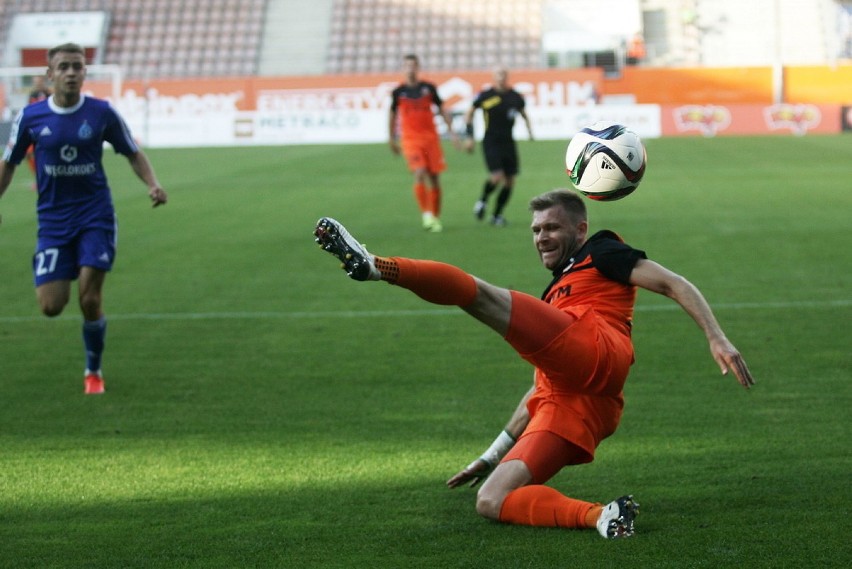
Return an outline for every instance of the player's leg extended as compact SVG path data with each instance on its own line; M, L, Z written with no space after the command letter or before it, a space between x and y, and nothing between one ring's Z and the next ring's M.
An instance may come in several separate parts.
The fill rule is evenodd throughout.
M321 218L318 222L314 234L321 247L339 259L350 277L356 280L383 280L410 290L425 300L434 304L459 306L503 335L507 332L511 307L511 296L508 290L499 288L477 279L457 267L440 262L394 257L374 257L338 222L330 218Z
M529 295L495 286L476 278L454 266L434 261L392 257L374 257L338 222L330 218L320 218L314 233L317 242L325 250L337 257L351 278L358 280L383 280L410 290L425 300L433 304L458 306L499 333L524 359L546 371L559 371L565 367L566 357L564 345L553 342L581 319L580 315L563 311ZM568 357L578 375L590 373L596 364L596 353L578 342ZM593 329L582 328L580 337L594 343Z
M392 284L408 289L423 299L433 304L457 306L504 337L509 329L511 310L512 296L509 290L488 283L469 274L457 267L441 262L394 257L387 258L375 257L375 264L381 274L381 278Z
M455 266L439 262L398 257L377 257L371 254L335 219L321 217L314 232L317 244L340 260L350 277L356 280L383 280L410 290L425 300L433 304L458 306L499 333L522 355L536 353L576 321L575 317L529 295L498 287L476 278Z

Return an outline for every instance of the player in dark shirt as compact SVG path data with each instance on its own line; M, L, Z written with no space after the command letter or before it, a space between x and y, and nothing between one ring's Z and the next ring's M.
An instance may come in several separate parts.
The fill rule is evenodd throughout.
M499 67L494 70L494 85L478 94L465 116L468 138L466 145L467 152L472 152L474 146L473 135L473 117L476 110L482 109L485 127L482 143L484 157L489 176L483 187L481 196L474 206L474 213L477 219L482 220L485 216L489 198L496 189L500 188L491 218L491 223L500 227L506 224L503 212L511 196L516 177L519 172L519 159L513 133L515 118L519 115L524 119L530 140L534 139L529 119L525 111L525 102L523 96L508 85L508 71Z

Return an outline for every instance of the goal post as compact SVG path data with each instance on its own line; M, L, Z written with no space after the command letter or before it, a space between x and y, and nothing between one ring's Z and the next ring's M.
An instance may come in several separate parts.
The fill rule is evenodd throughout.
M46 72L46 66L39 67L0 67L0 87L2 106L2 121L11 120L18 111L27 104L34 77L44 76ZM121 67L113 64L95 64L87 65L86 84L99 83L104 86L98 91L110 93L112 101L118 101L121 96L123 80ZM84 91L87 90L84 84Z

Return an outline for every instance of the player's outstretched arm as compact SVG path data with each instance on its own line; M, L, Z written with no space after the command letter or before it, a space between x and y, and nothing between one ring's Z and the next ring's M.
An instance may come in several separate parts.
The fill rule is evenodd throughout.
M152 201L152 208L167 203L167 194L160 184L149 160L143 151L140 150L134 154L128 156L128 160L134 172L149 188L149 196Z
M485 452L462 470L447 481L447 486L451 489L467 484L472 488L476 486L489 475L513 446L528 424L530 419L526 404L533 392L534 386L524 395L505 428Z
M737 349L727 338L717 321L709 305L697 287L683 277L650 260L640 259L630 275L630 283L673 299L693 318L705 334L708 341L711 353L724 375L732 371L741 385L747 389L755 383L746 363Z

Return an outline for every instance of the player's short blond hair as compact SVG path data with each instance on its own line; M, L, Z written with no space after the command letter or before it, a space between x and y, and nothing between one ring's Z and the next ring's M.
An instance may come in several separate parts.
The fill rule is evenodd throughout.
M47 53L47 62L50 63L54 56L58 53L68 53L79 54L85 57L85 50L80 44L70 43L65 43L52 48Z
M581 197L576 193L566 189L554 189L531 199L529 203L529 210L532 212L542 211L557 206L562 207L575 223L587 220L587 212L585 203Z

